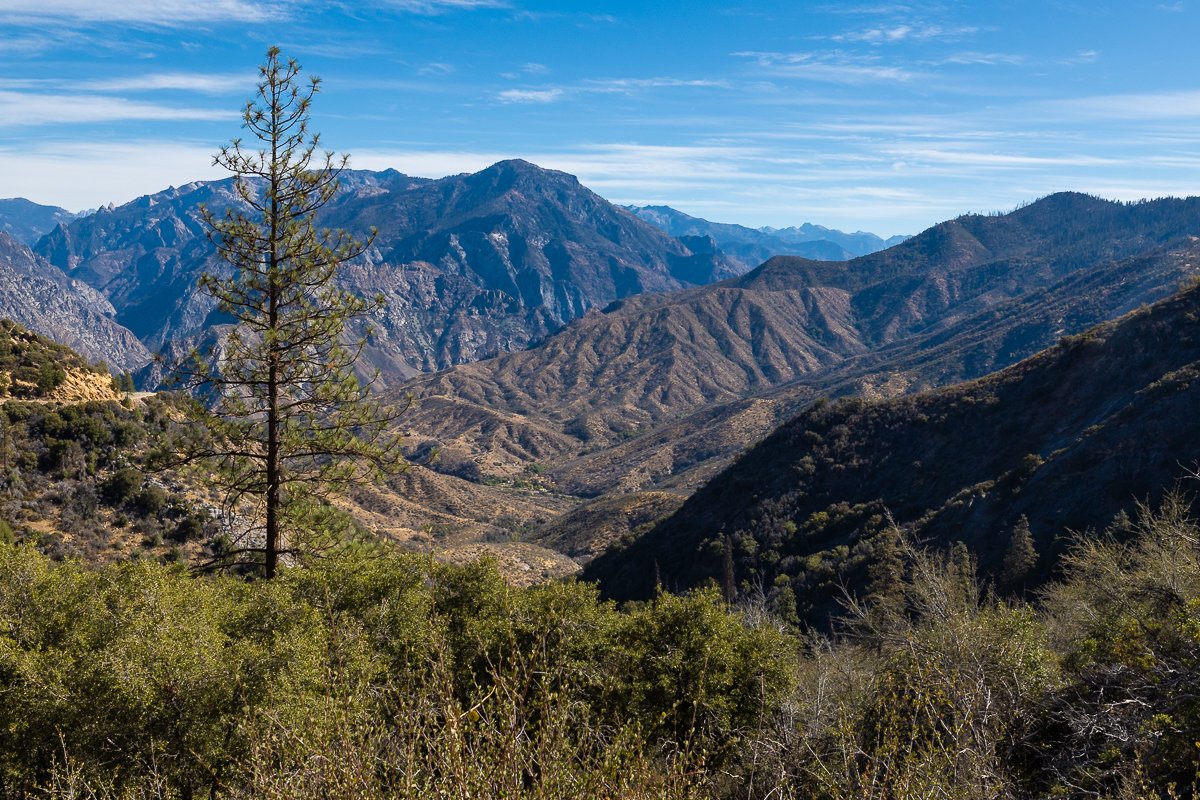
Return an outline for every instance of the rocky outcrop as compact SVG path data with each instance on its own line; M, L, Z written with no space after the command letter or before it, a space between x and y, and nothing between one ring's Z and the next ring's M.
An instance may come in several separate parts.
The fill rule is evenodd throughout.
M115 321L115 309L102 294L81 281L71 279L26 247L5 234L0 233L0 317L11 319L76 351L93 361L103 361L116 370L135 370L150 361L151 354L132 332Z

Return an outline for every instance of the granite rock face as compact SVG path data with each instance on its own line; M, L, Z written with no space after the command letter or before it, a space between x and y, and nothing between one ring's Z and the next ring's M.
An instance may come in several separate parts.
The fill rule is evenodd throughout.
M366 237L374 227L378 233L364 256L343 271L343 287L364 296L383 295L386 305L370 323L375 334L367 358L389 380L528 347L590 310L634 294L677 289L739 274L741 267L717 251L694 253L684 244L587 190L572 176L519 161L505 161L475 174L432 180L409 177L394 171L345 173L340 194L323 210L320 223ZM196 340L208 326L219 323L211 300L196 290L199 274L227 269L216 257L201 217L201 205L219 213L237 202L231 180L195 183L171 189L60 226L38 242L38 252L73 278L92 286L111 302L118 318L154 352Z
M151 354L135 335L115 320L115 309L105 296L85 283L70 278L7 234L0 233L0 317L11 319L34 331L72 348L92 361L105 361L112 369L136 370L151 360Z

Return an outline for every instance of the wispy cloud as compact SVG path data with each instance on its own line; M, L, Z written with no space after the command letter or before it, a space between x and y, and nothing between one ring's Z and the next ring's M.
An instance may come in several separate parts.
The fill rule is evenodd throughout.
M387 6L411 13L433 15L456 11L464 11L486 9L498 9L509 8L510 4L504 0L380 0L379 5Z
M44 52L54 47L62 46L60 42L53 37L40 33L32 33L23 35L0 36L0 51L12 55L24 55Z
M424 76L434 76L443 77L453 74L456 70L453 64L442 62L431 62L424 65L418 70L417 74Z
M894 3L859 4L839 4L819 6L813 10L830 14L875 16L886 15L894 15L911 13L913 9L910 4Z
M1094 63L1098 60L1100 53L1097 49L1080 50L1076 55L1061 59L1059 63L1065 65L1078 65Z
M543 64L534 62L528 62L523 64L517 69L500 73L500 77L511 80L515 80L523 76L536 76L545 75L550 73L550 68Z
M658 89L726 89L735 86L731 81L721 80L681 78L664 76L642 78L589 79L571 86L554 86L535 88L513 88L497 92L495 98L505 103L545 104L562 101L570 98L592 94L629 94ZM500 76L510 78L519 77L510 73Z
M702 79L690 79L670 77L651 77L647 78L624 78L587 80L583 85L584 91L619 91L660 88L728 88L732 85L730 81L724 80Z
M238 114L224 110L175 107L100 95L35 93L0 90L0 127L11 127L54 124L78 124L137 120L150 121L199 121L233 119Z
M615 15L582 12L550 11L534 11L526 9L520 9L513 12L512 19L517 21L538 23L553 20L567 20L572 21L579 27L585 28L597 25L611 25L619 23L619 19Z
M775 52L742 51L733 53L732 56L750 59L765 72L772 75L837 83L856 84L874 82L909 82L922 76L918 73L902 67L882 64L876 56L863 56L837 51L821 53L813 52L784 53Z
M1073 119L1154 120L1187 119L1200 117L1200 91L1181 91L1177 92L1156 92L1088 97L1049 102L1038 107L1041 113L1052 118L1056 117Z
M286 10L286 4L281 2L262 2L258 0L207 0L201 3L194 0L122 0L115 2L100 0L0 0L0 18L9 22L57 20L91 23L115 22L163 26L176 26L200 22L265 22Z
M111 79L88 81L77 84L80 88L103 92L144 91L185 91L212 94L221 94L233 91L241 91L256 84L256 76L249 74L224 74L180 73L161 73Z
M554 88L552 89L511 89L498 92L496 96L501 102L510 103L543 104L556 102L564 98L564 92L560 89Z
M1027 59L1025 55L1004 53L968 52L960 52L943 58L935 63L942 65L946 64L967 65L1020 65L1026 63Z
M916 41L938 39L960 39L976 33L979 29L973 26L948 26L914 23L900 23L892 25L876 27L829 36L833 41L875 44L896 43L912 40Z
M951 149L904 147L885 151L909 163L932 163L964 167L990 168L994 169L1037 168L1052 166L1084 166L1088 167L1103 166L1122 163L1118 160L1081 154L1045 156L1010 153L985 152L961 149Z
M275 22L293 15L299 7L317 3L311 0L46 0L0 0L0 20L18 23L37 24L52 20L69 23L117 23L152 26L177 27L198 23L252 23ZM424 15L436 15L450 12L486 9L502 9L511 7L507 0L369 0L362 5Z

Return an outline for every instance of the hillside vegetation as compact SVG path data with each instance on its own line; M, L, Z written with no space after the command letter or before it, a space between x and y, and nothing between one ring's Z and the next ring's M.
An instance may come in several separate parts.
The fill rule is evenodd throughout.
M1060 580L1047 586L1036 608L981 592L969 557L928 553L898 538L892 592L851 609L834 637L795 638L769 619L759 604L728 610L714 589L616 609L583 583L513 589L487 564L449 568L420 557L347 557L288 571L272 582L189 576L184 570L145 562L100 568L73 561L56 564L29 548L0 546L0 795L6 798L413 798L442 797L577 798L889 798L1194 798L1200 724L1200 531L1177 496L1134 520L1128 542L1076 540Z
M1200 288L1195 288L1075 337L995 375L935 392L874 402L857 399L817 404L775 432L691 497L678 512L640 539L593 562L587 572L616 597L651 596L657 580L674 589L721 577L728 560L739 585L764 587L774 602L795 608L802 619L824 627L846 588L862 595L876 583L875 564L889 552L893 521L916 539L944 547L962 541L976 554L985 577L999 578L1013 530L1025 520L1040 558L1023 584L1034 588L1054 570L1072 531L1099 531L1132 515L1136 501L1155 502L1195 465L1200 445L1200 396L1194 387L1200 368Z

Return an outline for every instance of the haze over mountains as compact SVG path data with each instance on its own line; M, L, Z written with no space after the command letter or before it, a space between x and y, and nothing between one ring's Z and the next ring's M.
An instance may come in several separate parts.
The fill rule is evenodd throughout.
M844 260L882 250L904 241L908 236L894 236L884 239L872 233L864 232L846 233L810 223L784 228L765 227L756 229L734 224L717 223L688 215L668 206L627 206L635 215L692 245L694 240L709 238L716 247L729 256L737 259L751 268L776 255L795 255L817 260Z

